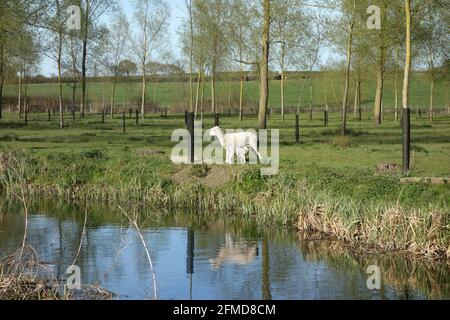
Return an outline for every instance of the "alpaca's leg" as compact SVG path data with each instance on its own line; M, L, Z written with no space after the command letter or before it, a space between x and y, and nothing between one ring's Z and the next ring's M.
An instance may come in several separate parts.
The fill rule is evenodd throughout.
M246 162L246 154L245 150L242 150L241 157L241 162L242 164L246 164L247 160Z
M236 151L237 155L239 159L239 163L242 164L246 164L246 160L245 157L246 153L246 149L244 148L238 148Z
M234 153L234 148L232 146L228 146L226 152L227 154L226 159L227 157L226 163L230 165L234 164L233 163Z

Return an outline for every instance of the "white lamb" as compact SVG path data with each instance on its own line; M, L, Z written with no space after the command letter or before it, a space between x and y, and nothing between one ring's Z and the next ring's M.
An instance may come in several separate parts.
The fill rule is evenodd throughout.
M224 134L220 128L221 127L215 127L210 130L210 136L218 139L221 145L226 151L226 164L233 164L233 160L235 153L239 160L239 163L246 164L246 156L250 150L253 150L257 155L260 160L263 160L258 150L258 138L255 133L247 132L232 133L228 134Z

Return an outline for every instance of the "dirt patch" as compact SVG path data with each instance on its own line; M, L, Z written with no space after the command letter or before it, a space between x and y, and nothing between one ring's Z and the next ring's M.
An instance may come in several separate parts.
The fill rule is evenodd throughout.
M379 164L376 169L378 173L391 172L396 172L400 171L401 167L400 165L396 164L392 164L388 163L386 164L382 163L384 164Z
M401 184L410 184L421 183L435 185L449 185L450 183L450 178L446 178L426 177L411 177L407 178L402 178L400 181Z
M228 166L208 166L207 170L204 169L205 175L202 177L195 176L194 172L198 171L192 166L184 167L172 176L172 180L178 185L188 184L193 182L198 183L206 187L211 188L216 188L220 187L233 180L236 174L240 171L239 168Z

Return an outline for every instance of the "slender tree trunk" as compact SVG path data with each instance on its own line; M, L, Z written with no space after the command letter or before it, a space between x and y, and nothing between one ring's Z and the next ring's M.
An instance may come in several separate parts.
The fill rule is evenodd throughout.
M446 100L447 114L450 114L450 107L448 97L448 92L447 90L445 94ZM447 83L448 85L448 82Z
M403 119L402 123L403 133L403 170L406 175L410 169L410 119L409 96L409 83L410 79L411 59L411 6L411 0L405 0L406 28L406 51L404 77L404 81L402 98L403 102Z
M193 112L193 61L193 51L194 43L193 22L192 1L193 0L189 0L189 8L190 28L190 91L189 95L190 99L189 104L190 102L190 112Z
M359 95L358 97L359 92L358 88L359 84L359 80L357 80L356 83L355 93L354 106L354 116L356 119L358 112L358 103Z
M283 123L285 120L285 75L283 70L281 73L281 116Z
M153 89L153 103L155 115L157 112L157 85L158 81L156 77L156 74L155 77L155 81L153 83L154 88Z
M64 109L63 102L63 89L62 82L61 67L62 51L63 41L63 37L62 30L59 30L59 34L58 53L57 61L58 69L58 76L59 96L59 121L60 129L64 129L64 112L63 107Z
M347 109L349 92L350 80L350 72L352 55L353 41L353 34L354 20L356 1L354 0L354 7L352 15L352 20L350 23L348 33L347 53L346 72L344 94L342 106L342 118L341 135L345 137L347 130Z
M313 97L314 91L312 75L311 74L310 83L310 94L309 109L309 113L310 121L313 121Z
M146 79L145 62L144 62L142 66L142 87L141 106L141 116L144 121L145 118L145 113L146 95L147 84Z
M214 115L216 112L216 88L215 79L215 75L214 72L211 76L211 110Z
M395 81L394 85L395 95L395 121L398 122L399 118L399 91L398 87L399 63L399 50L398 46L396 46L395 51Z
M105 84L103 81L102 86L102 114L104 114L105 108Z
M23 69L23 63L21 63L20 68L19 76L18 93L18 116L20 120L22 117L22 87Z
M114 76L113 82L112 93L111 102L111 106L110 110L111 118L114 118L115 106L116 87L117 85L117 76Z
M202 72L202 81L201 98L200 108L201 116L202 121L203 119L204 109L205 91L206 80L205 77L205 71L203 67Z
M362 121L362 82L363 81L359 80L358 91L358 117L359 121Z
M243 107L244 89L244 78L242 65L241 63L240 74L240 86L239 111L239 116L241 123L243 120Z
M81 89L82 93L81 95L80 110L81 118L85 118L86 95L86 84L87 62L87 49L89 21L89 15L90 9L88 0L86 0L85 17L84 15L83 39L82 60Z
M435 82L434 71L432 70L431 78L430 91L430 95L429 114L429 121L432 123L434 120L434 98Z
M73 79L72 88L72 113L75 113L76 94L76 90L77 84L76 78Z
M270 0L263 0L264 16L263 24L262 45L262 58L260 64L260 73L261 77L260 82L260 95L259 104L258 127L260 129L267 129L267 112L269 92L269 83L268 74L269 70L268 68L270 44L270 21L271 17L270 10Z
M232 78L230 73L229 85L229 89L228 104L229 111L231 110L232 98Z
M385 49L384 48L380 48L380 58L377 73L377 84L375 101L374 112L375 123L378 125L382 125L382 103L383 99L384 83L384 53Z
M281 52L281 93L280 91L281 97L281 118L284 123L285 117L285 74L284 70L285 52L285 45L283 44L282 43Z
M195 112L195 119L197 119L199 108L200 89L201 79L201 66L198 72L197 79L196 96L195 105L195 109L194 114Z
M25 114L27 114L29 110L28 109L28 87L26 71L25 70L24 77L24 90L23 109Z
M2 119L3 115L3 97L4 77L4 44L2 41L0 44L0 119Z

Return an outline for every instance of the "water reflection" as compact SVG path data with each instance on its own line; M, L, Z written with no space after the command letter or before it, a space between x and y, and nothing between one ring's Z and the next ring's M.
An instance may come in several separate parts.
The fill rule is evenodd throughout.
M220 268L222 265L231 263L232 264L236 264L242 266L246 266L252 263L256 258L258 254L258 242L253 242L249 243L244 239L240 237L233 237L233 235L228 232L225 236L225 244L221 248L217 256L210 260L211 265L216 269Z
M164 214L143 210L141 224L145 239L149 246L157 275L158 295L161 299L386 299L450 299L449 277L450 273L447 265L415 262L401 257L361 256L352 253L337 243L322 241L300 241L289 232L281 230L259 230L244 221L229 219L213 219L206 214L190 214L184 213ZM81 267L83 283L91 284L99 282L101 286L117 294L118 298L127 299L152 298L152 279L146 255L137 233L126 224L126 219L117 210L93 206L89 206L86 232L82 238L85 208L81 205L47 201L30 204L32 214L29 220L28 243L36 249L42 262L53 267L57 277L63 277L66 268L72 263L82 237L81 249L77 264ZM0 214L0 257L18 249L22 240L24 226L21 206L16 203L2 202ZM369 291L366 286L367 276L365 272L368 265L380 265L383 275L383 285L380 291Z

